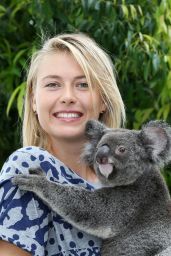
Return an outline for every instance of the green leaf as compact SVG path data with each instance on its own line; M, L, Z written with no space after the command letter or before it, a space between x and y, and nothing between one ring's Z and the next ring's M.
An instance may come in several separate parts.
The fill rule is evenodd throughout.
M133 19L134 20L137 16L137 12L135 7L133 6L135 5L130 4L130 12Z
M19 92L21 88L21 86L18 86L13 92L11 95L10 99L9 99L6 112L7 116L9 115L9 112L14 101L16 97L16 96Z
M0 17L2 17L6 12L6 8L4 6L0 5Z
M171 89L171 71L169 71L167 78L167 83L166 81L167 85L167 87L170 91Z
M148 55L150 52L150 48L149 44L145 41L143 43L145 49Z
M148 81L148 77L150 76L150 61L148 61L145 66L144 69L144 73L143 71L145 81Z
M143 41L143 36L141 32L137 33L139 34L140 41Z
M17 62L26 51L28 49L23 49L19 51L15 56L13 60L13 64L16 65Z
M143 16L143 12L141 6L139 5L137 5L137 9L140 15Z
M166 120L170 112L171 108L170 102L169 104L165 105L165 107L163 113L163 119Z
M153 68L155 73L158 71L160 64L160 59L157 53L156 52L153 56L152 61Z
M20 86L20 91L18 95L17 102L17 107L20 119L22 117L22 113L24 100L25 93L26 87L26 82L23 82Z
M121 10L122 8L123 16L125 16L127 18L128 18L129 12L127 6L122 4L121 6L120 4Z
M0 5L0 12L6 12L6 8L4 6Z
M88 1L86 0L81 0L83 9L86 14L88 11Z

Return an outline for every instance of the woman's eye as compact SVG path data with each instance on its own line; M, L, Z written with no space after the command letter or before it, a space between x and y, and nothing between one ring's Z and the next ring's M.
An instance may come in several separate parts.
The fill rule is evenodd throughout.
M61 86L57 83L49 83L45 85L45 87L56 88L56 87L60 87Z
M88 83L84 82L82 83L80 83L77 85L80 89L81 88L85 89L88 88Z

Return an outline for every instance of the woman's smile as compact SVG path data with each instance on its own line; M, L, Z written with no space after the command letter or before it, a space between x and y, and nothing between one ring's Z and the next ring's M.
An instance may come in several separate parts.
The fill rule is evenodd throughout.
M66 122L75 122L80 121L80 120L83 115L84 114L79 111L73 111L67 110L69 111L59 111L53 114L54 117L61 121Z

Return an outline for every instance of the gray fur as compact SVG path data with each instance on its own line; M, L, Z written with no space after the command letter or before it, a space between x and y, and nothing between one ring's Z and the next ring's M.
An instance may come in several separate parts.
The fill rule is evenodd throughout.
M18 185L21 189L35 192L38 196L56 212L62 216L69 222L81 230L103 239L102 249L101 252L102 256L164 256L171 255L171 205L170 196L166 185L160 173L160 168L170 162L171 158L171 127L164 122L158 121L151 121L139 131L123 129L109 129L97 121L88 121L85 132L89 141L86 146L82 157L86 164L93 167L103 186L102 188L94 191L88 191L83 188L49 182L40 170L31 170L29 175L24 175L18 176L13 179L13 183Z

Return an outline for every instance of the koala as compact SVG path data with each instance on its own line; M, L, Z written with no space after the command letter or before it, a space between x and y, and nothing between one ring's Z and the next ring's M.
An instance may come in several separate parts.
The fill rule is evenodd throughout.
M155 255L160 256L167 256L171 255L171 202L169 192L159 170L171 161L171 127L163 121L151 121L143 126L141 130L113 129L107 127L98 121L91 120L86 123L85 135L88 141L82 155L83 160L95 171L102 185L102 187L93 191L86 190L85 188L55 183L47 180L44 174L39 170L30 170L30 175L19 175L13 178L13 183L19 186L21 190L32 191L39 197L54 211L63 217L70 223L79 229L90 234L102 238L101 256L151 256Z

